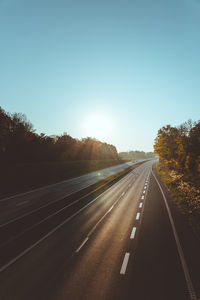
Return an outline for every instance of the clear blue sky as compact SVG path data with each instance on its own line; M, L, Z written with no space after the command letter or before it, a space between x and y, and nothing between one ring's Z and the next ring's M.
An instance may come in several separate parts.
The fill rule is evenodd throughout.
M177 125L189 119L200 120L200 0L194 0L49 0L0 0L0 106L10 112L21 112L26 114L38 133L44 132L49 135L67 132L74 137L79 138L91 135L115 145L120 152L135 149L149 151L153 150L153 142L159 128L165 124Z

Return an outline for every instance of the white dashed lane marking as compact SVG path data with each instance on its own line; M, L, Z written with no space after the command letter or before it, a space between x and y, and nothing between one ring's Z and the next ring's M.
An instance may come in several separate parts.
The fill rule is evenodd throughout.
M140 213L137 213L136 218L136 220L139 220L140 216Z
M130 255L130 253L126 253L124 257L124 258L120 272L120 274L124 275L126 272L126 270L128 262Z
M130 238L130 239L134 239L136 231L136 227L133 227L132 232Z

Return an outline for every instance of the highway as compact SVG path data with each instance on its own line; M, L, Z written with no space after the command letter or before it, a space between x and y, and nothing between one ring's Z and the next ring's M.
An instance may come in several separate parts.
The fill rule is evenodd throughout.
M66 209L62 210L62 218L60 212L33 232L29 230L27 235L17 236L12 246L0 245L1 254L0 267L0 300L79 300L118 300L122 299L151 300L200 300L200 262L199 258L200 248L200 241L186 223L184 215L179 212L169 192L156 173L153 162L149 161L138 166L121 179L97 195L75 200L76 204L72 205L74 199L70 199ZM10 206L16 206L16 202L11 199ZM18 247L21 242L22 247Z
M97 171L93 172L70 179L46 186L13 196L0 199L0 225L8 222L13 219L17 218L28 211L36 209L42 206L56 201L90 186L95 184L117 172L127 169L137 164L139 162L128 162L123 164L117 165Z

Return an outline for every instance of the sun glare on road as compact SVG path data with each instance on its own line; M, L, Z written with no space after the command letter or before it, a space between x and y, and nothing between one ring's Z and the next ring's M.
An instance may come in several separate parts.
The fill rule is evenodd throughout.
M94 113L90 115L83 121L83 128L84 136L87 136L95 138L103 141L107 139L111 136L113 129L113 122L111 118L110 118L106 115L102 113Z

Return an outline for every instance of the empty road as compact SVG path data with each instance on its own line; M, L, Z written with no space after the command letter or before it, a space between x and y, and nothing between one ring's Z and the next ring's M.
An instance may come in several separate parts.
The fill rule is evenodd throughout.
M200 300L199 272L200 268L199 252L200 248L199 240L185 222L185 218L176 207L167 190L152 167L153 162L149 161L139 166L96 198L91 199L81 207L75 207L73 211L69 211L65 218L45 235L40 235L34 243L11 260L0 266L0 300L76 300L80 299L87 300L117 300L122 299L151 300Z
M0 200L0 225L10 221L30 211L38 208L42 206L56 201L90 186L95 184L117 172L127 169L132 166L136 165L139 162L128 162L123 164L117 165L86 174L81 176L66 180L53 184L39 188L23 193L1 199Z

